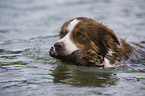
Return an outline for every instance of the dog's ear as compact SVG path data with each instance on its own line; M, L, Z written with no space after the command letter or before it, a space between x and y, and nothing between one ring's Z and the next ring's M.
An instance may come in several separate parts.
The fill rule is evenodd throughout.
M110 43L110 44L115 42L116 44L120 45L120 43L117 37L113 31L114 30L109 29L106 25L105 27L102 23L98 24L100 25L99 28L99 32L98 32L100 36L98 37L101 37L103 40L104 41L107 43L107 42Z
M104 55L105 57L105 55L108 51L110 49L115 49L112 47L119 45L120 45L120 43L117 37L113 31L107 27L102 24L97 24L96 30L96 34L92 40L99 49L99 54Z
M113 31L114 30L109 29L108 27L103 25L103 24L100 23L99 25L101 25L97 28L99 28L98 33L100 42L101 42L107 46L107 47L111 48L112 44L114 44L114 43L118 45L120 45L120 43L117 37Z

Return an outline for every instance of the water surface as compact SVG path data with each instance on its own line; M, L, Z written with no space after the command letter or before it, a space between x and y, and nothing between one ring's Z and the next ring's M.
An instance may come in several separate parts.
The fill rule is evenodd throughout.
M50 47L59 39L58 34L60 28L64 22L72 18L79 16L83 16L92 18L108 26L120 37L124 39L128 42L139 42L145 40L145 0L127 0L123 1L119 0L42 0L1 0L0 3L0 96L145 96L145 63L137 64L123 64L116 68L106 68L86 67L70 65L66 65L62 64L49 56L48 52Z

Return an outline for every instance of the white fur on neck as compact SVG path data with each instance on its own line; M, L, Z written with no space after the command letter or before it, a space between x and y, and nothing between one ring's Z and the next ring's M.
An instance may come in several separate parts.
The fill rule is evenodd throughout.
M110 49L109 49L108 53L111 57L114 52Z
M110 64L109 60L106 58L104 58L104 62L103 63L105 67L115 67L111 64Z

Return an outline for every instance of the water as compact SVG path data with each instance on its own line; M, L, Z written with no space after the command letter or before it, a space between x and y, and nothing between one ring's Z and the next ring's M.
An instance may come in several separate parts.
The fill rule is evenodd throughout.
M106 25L113 29L118 36L125 39L129 42L137 42L145 40L145 1L143 0L80 0L15 0L1 0L0 3L0 96L145 96L145 63L139 64L122 64L122 66L115 68L106 68L86 67L70 65L64 65L49 56L48 52L50 47L59 39L58 34L61 26L65 21L78 16L83 16L92 18L99 22L104 22L102 23Z

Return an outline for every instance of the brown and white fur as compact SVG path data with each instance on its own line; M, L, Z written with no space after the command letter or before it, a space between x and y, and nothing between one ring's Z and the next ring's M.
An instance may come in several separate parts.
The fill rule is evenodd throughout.
M61 61L69 63L78 65L91 66L99 66L112 67L114 63L129 61L134 61L136 62L141 56L138 51L124 40L123 39L119 39L112 30L100 23L98 23L93 20L89 18L83 17L77 17L75 18L70 20L64 23L62 27L59 35L61 39L54 44L54 47L51 48L49 52L51 56L61 60Z

